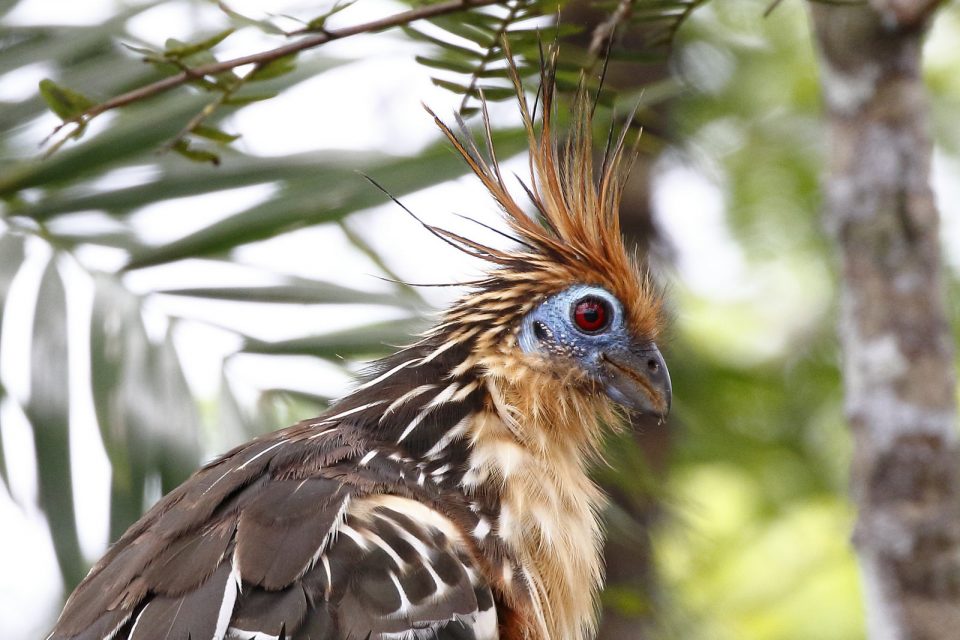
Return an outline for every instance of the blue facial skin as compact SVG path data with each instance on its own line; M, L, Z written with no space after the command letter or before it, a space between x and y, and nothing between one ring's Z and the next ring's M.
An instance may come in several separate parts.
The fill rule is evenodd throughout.
M649 341L639 342L628 330L622 306L617 298L601 287L586 285L574 285L547 298L523 319L519 335L519 344L524 352L541 354L571 360L600 385L614 402L638 411L663 416L669 409L671 397L670 379L663 359L655 344ZM577 304L585 298L594 298L606 301L607 313L606 325L594 332L584 331L575 324L573 314Z
M584 370L596 377L600 375L600 354L613 349L619 349L629 345L632 341L626 330L622 306L617 299L603 288L585 285L575 285L546 299L524 318L518 342L525 353L541 353L572 358L576 360ZM607 325L595 333L586 333L574 324L573 311L579 301L589 297L606 301L608 309Z

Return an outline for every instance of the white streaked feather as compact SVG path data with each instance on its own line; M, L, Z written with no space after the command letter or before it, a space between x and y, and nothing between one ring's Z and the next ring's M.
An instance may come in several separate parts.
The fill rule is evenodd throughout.
M365 536L348 525L345 524L340 527L339 531L350 538L363 550L369 550L369 544Z
M472 629L477 640L498 640L499 636L499 630L497 613L495 605L488 609L477 613L474 618Z
M512 512L509 504L502 504L499 513L497 531L499 537L506 541L510 541L513 535L514 520Z
M423 384L405 393L392 402L384 411L379 421L382 424L387 417L401 406L417 396L436 387L434 384Z
M308 438L308 440L311 440L319 438L333 432L337 431L338 427L331 427L315 433L311 434ZM311 423L310 427L316 427L322 424L326 424L323 422L317 422L315 423Z
M232 566L231 571L226 581L223 598L221 602L214 634L212 640L223 640L227 631L236 601L238 591L240 584L240 575L236 566Z
M445 403L448 402L461 387L461 385L457 382L452 382L432 399L425 407L436 407Z
M486 517L481 517L478 522L472 533L474 537L480 540L484 539L488 535L491 530L491 526L489 521Z
M331 424L345 417L365 410L386 402L386 400L377 400L327 417L322 421L317 423L313 426L321 426Z
M419 366L421 366L430 362L438 357L443 353L453 347L462 343L459 341L450 340L441 345L427 356L422 359Z
M416 417L412 420L401 434L397 440L398 443L402 442L420 423L433 408L428 408L418 413Z
M401 434L397 440L398 443L402 442L435 408L447 402L456 392L460 385L454 381L427 403Z
M237 466L237 470L241 470L245 469L248 465L277 447L287 444L286 440L281 439L281 440L268 447L251 458L238 467Z
M444 434L432 448L425 453L425 458L430 459L435 457L444 450L455 439L461 436L467 430L473 416L468 415L461 420Z
M321 557L322 564L324 568L327 580L327 584L324 592L325 599L329 599L332 589L332 577L330 564L327 555L323 554Z
M307 567L308 570L316 565L317 560L321 557L326 561L325 552L336 538L338 532L346 519L346 515L350 505L351 499L351 494L345 494L340 508L335 516L329 529L325 534L318 548ZM329 579L329 566L327 563L326 567Z
M152 602L148 602L143 608L137 616L134 622L128 635L128 638L134 638L136 633L137 628L139 624L142 619L144 614L149 608Z
M400 364L380 375L360 385L354 389L354 393L371 387L387 379L403 369L419 361L421 358L413 358Z
M407 565L407 564L398 554L382 537L371 531L366 531L366 539L386 552L394 561L402 571Z
M449 399L453 402L463 401L466 397L480 386L479 380L473 380L462 387Z
M129 620L132 615L132 611L129 613L131 614L124 617L119 624L105 636L104 636L103 640L113 640L116 636L120 630ZM50 636L48 636L47 639L48 640ZM52 635L52 631L50 635Z
M278 640L278 636L271 635L261 631L253 631L241 629L234 627L229 627L227 631L227 636L228 640Z
M396 574L391 570L388 575L398 592L401 602L400 607L396 614L403 615L407 615L413 608L412 604L404 590Z

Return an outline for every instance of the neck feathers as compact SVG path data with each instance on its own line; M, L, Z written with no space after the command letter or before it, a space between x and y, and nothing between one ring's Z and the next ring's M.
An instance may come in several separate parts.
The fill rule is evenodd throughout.
M463 485L467 491L498 491L499 507L493 532L511 551L525 570L524 581L530 593L531 638L591 638L596 625L596 598L602 581L601 536L598 514L604 498L585 471L588 463L595 454L601 431L601 416L610 417L607 405L578 390L578 380L560 381L543 373L529 370L518 378L494 375L487 379L492 408L477 424L472 436L473 444Z
M516 348L516 334L458 322L454 328L441 326L418 343L380 362L356 391L337 404L325 420L349 420L362 426L374 442L395 445L431 479L463 494L479 520L471 533L480 553L499 558L489 578L509 604L528 622L528 639L588 638L595 627L595 600L602 578L598 513L603 497L588 477L585 469L597 452L603 424L615 422L607 400L574 372L560 378L555 369Z

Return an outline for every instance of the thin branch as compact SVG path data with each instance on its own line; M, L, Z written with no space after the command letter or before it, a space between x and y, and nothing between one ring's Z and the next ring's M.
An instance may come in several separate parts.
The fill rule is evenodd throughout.
M777 7L781 4L782 0L773 0L765 10L762 15L765 18L769 17Z
M607 19L596 26L593 32L588 52L591 60L599 60L604 51L608 51L618 28L630 19L636 0L620 0L616 8Z
M82 125L105 112L151 97L204 77L217 74L250 64L262 65L287 56L320 46L329 42L364 33L376 32L422 19L453 13L467 9L500 3L504 0L450 0L440 3L409 10L376 20L344 28L324 31L274 49L215 63L197 66L107 100L60 124L51 135L55 134L68 124Z

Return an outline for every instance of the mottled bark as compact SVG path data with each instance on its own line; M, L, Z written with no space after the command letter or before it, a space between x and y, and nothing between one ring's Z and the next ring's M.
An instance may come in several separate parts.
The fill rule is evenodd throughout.
M922 39L936 2L912 0L881 0L859 5L811 4L815 35L820 49L822 87L831 136L825 196L825 220L836 242L842 266L841 339L847 415L854 438L852 493L859 513L853 539L860 562L871 640L942 639L960 637L960 460L956 427L954 352L943 300L942 269L938 238L939 220L929 182L931 154L926 93L921 78Z

